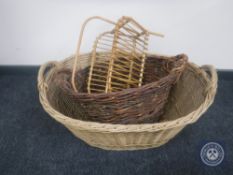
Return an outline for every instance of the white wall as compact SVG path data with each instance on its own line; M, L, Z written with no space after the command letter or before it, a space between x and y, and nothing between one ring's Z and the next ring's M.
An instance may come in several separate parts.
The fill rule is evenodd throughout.
M22 64L27 65L40 64L53 59L60 60L74 53L81 25L86 18L93 15L100 15L115 20L124 15L133 17L150 30L164 33L167 37L163 38L151 37L150 48L152 52L171 55L181 53L185 53L189 56L191 61L200 64L212 64L219 68L233 69L233 1L229 0L155 0L120 0L110 1L104 0L100 1L94 0L87 0L83 1L77 0L0 0L0 64ZM84 41L82 47L83 52L89 51L96 36L100 32L109 28L110 26L101 22L94 22L88 26L84 36Z

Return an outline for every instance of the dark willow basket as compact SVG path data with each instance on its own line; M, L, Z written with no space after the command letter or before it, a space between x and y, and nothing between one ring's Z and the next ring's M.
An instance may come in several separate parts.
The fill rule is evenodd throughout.
M82 64L83 69L75 73L77 74L75 79L78 92L75 92L71 83L72 65L74 61L69 60L58 66L59 67L53 74L52 79L50 82L48 93L49 101L54 104L50 104L55 108L59 108L59 111L65 115L70 117L88 121L94 121L104 123L125 124L148 123L157 122L164 111L164 106L167 101L171 87L176 83L185 67L188 59L186 55L182 54L170 57L164 56L153 56L147 55L144 72L143 85L137 88L130 88L115 92L105 93L94 93L88 94L86 90L87 88L87 79L90 66L84 61L90 58L90 54L85 55L80 55L80 62ZM97 53L97 59L101 59L103 54L108 54L106 53ZM59 99L52 99L55 98L59 97Z

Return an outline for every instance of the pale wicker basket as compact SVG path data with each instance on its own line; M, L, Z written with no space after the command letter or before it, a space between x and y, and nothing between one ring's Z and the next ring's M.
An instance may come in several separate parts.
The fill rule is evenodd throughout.
M115 124L109 124L83 121L71 118L60 113L59 109L55 109L51 104L52 104L48 99L47 92L49 88L52 75L58 67L66 65L70 69L74 61L74 57L70 57L60 62L52 61L41 66L38 77L38 85L40 101L43 107L48 114L66 127L77 137L81 139L90 145L104 149L111 150L134 150L158 147L166 143L181 131L187 125L195 122L209 107L213 103L217 87L217 74L213 66L203 66L200 68L192 63L188 63L187 67L177 83L173 88L171 92L169 101L166 107L165 113L162 117L163 119L160 123L146 124L131 124L127 125ZM90 54L84 54L80 56L84 58L90 58ZM60 100L58 96L56 100ZM81 59L86 60L88 59Z

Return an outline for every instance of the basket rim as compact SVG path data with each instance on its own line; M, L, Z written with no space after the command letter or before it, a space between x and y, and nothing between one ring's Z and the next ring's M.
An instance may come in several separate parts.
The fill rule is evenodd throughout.
M198 108L187 115L182 116L177 119L158 123L138 124L126 124L128 125L120 124L116 124L102 123L89 121L85 121L74 119L64 115L58 111L53 108L50 104L47 98L46 91L47 87L48 87L43 77L44 71L48 65L55 65L55 67L65 62L69 59L71 59L74 57L70 57L60 62L55 61L51 61L44 64L40 67L38 75L38 81L39 99L45 111L52 117L59 122L65 125L68 125L73 128L78 128L78 130L82 130L90 132L99 132L106 133L113 132L117 133L122 132L154 132L158 131L186 125L194 122L207 110L209 106L213 103L216 92L217 86L217 73L214 67L209 65L202 66L211 70L211 78L208 77L208 75L204 69L200 69L196 64L188 62L187 64L189 68L198 73L198 75L202 76L208 84L206 91L206 97L202 104ZM154 54L148 53L147 56L161 56L158 54ZM82 56L87 56L91 53L85 53L87 54L82 54ZM50 68L53 69L54 67Z

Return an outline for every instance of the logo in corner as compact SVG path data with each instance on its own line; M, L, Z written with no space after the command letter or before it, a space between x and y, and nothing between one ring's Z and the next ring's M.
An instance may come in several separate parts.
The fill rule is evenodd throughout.
M206 144L202 147L200 154L200 156L203 162L204 163L209 166L215 166L220 165L224 158L224 151L223 147L219 144L215 142L210 142Z

